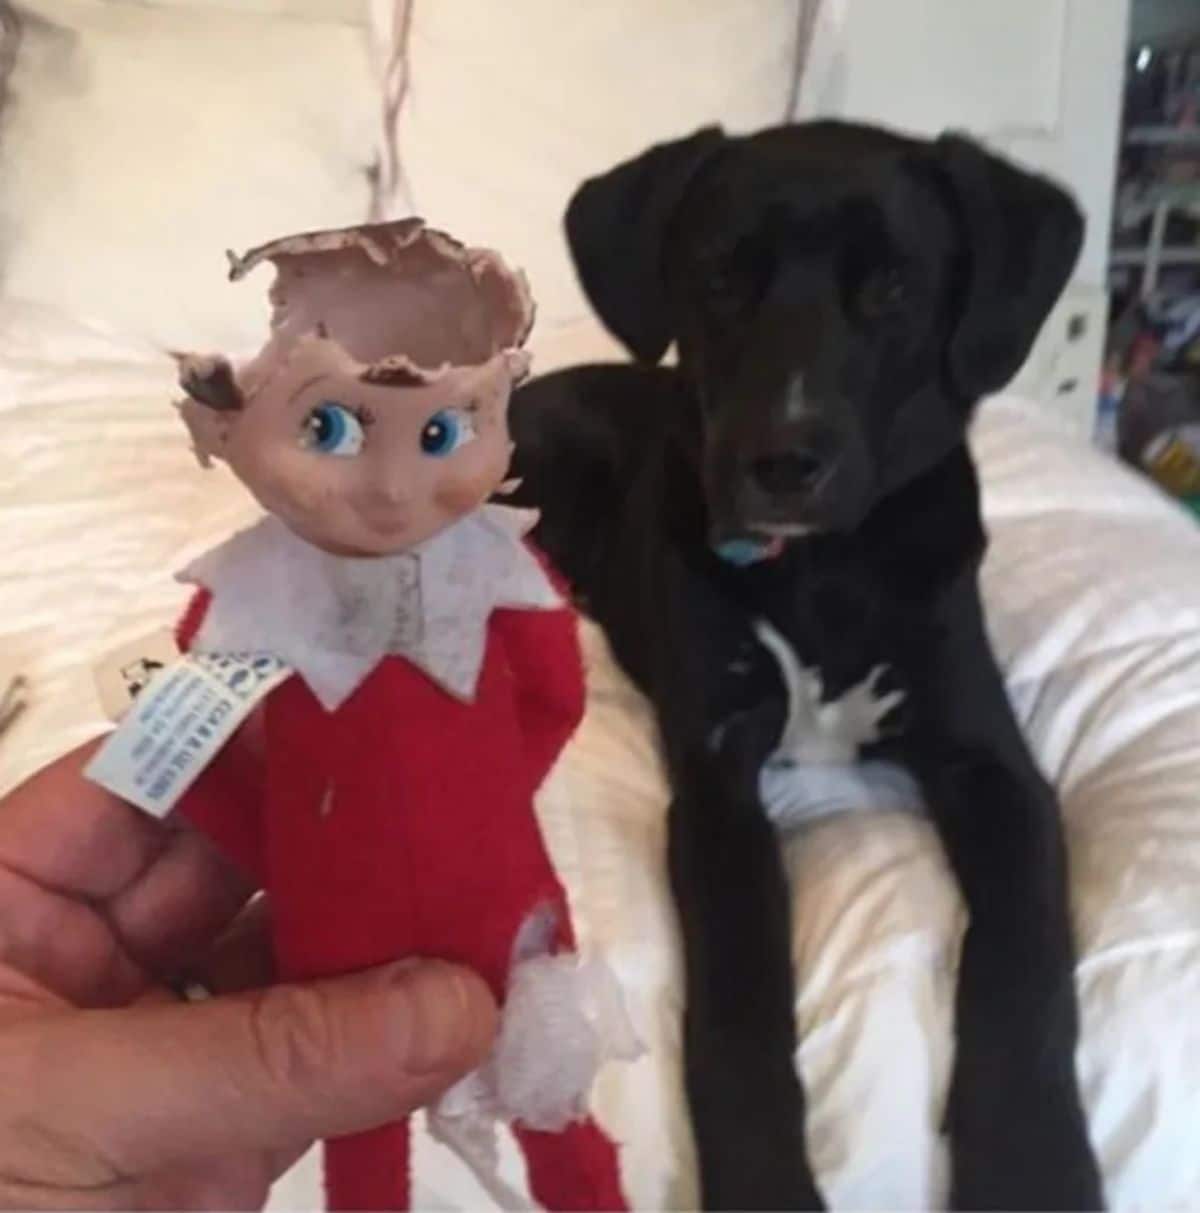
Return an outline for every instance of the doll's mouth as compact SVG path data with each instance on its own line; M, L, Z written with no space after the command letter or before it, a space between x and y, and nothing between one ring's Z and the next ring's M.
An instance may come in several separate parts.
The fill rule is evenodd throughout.
M384 538L393 539L403 535L410 529L409 520L405 517L399 518L394 517L390 518L368 518L364 519L368 528L373 534Z
M356 503L354 511L361 525L370 531L379 534L394 535L411 528L413 520L413 510L406 505L384 501L376 500Z

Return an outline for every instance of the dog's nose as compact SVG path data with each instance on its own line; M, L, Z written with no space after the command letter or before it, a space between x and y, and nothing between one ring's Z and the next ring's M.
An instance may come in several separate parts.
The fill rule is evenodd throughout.
M826 456L814 449L800 449L774 454L760 455L752 460L749 468L750 476L760 490L769 497L777 498L800 495L811 489L820 479L827 465Z

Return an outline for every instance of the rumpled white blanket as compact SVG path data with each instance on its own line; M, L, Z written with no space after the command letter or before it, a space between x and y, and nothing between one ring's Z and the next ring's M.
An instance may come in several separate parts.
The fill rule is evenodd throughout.
M1002 398L985 405L975 434L994 542L984 573L992 636L1035 751L1063 794L1082 959L1079 970L1084 1036L1078 1062L1114 1210L1193 1209L1200 1186L1200 528L1156 492L1052 429L1029 403ZM104 729L89 666L107 643L151 630L173 615L185 596L169 572L245 523L255 510L224 472L199 473L170 407L172 370L99 334L14 316L0 307L0 649L6 668L28 675L30 705L0 737L0 791L45 760ZM937 1131L950 1059L950 1013L961 906L927 822L912 813L858 813L824 818L799 830L786 847L793 880L800 1058L809 1093L810 1153L829 1198L839 1208L929 1208L944 1201L945 1155ZM641 1208L692 1206L696 1192L679 1080L680 975L663 863L665 794L646 708L613 666L597 633L584 629L591 681L588 717L539 798L544 830L570 895L581 949L602 951L620 979L645 1057L601 1072L594 1102L601 1119L623 1142L627 1189ZM485 1208L489 1198L451 1153L421 1132L415 1148L416 1202L424 1208ZM275 1189L275 1207L312 1208L320 1200L311 1155ZM590 356L591 336L551 349L536 366ZM501 1173L519 1189L524 1179L516 1150L501 1140Z

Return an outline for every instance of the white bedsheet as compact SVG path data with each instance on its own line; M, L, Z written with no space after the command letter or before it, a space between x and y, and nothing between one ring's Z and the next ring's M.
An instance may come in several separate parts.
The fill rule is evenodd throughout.
M1079 1070L1114 1209L1195 1207L1200 1176L1200 529L1151 489L1052 429L1020 400L989 402L975 432L994 541L984 579L994 640L1037 755L1063 792L1082 956L1079 975L1084 1027ZM254 513L224 472L200 474L170 408L171 368L98 334L9 305L0 317L0 668L29 676L31 707L0 739L0 789L103 727L89 665L104 646L164 622L182 601L168 571ZM950 1009L961 908L927 823L898 815L846 817L813 825L787 845L793 875L801 1064L810 1095L810 1152L830 1200L840 1208L926 1208L944 1199L945 1157L936 1133L950 1060ZM599 1114L622 1140L630 1195L642 1207L691 1205L696 1193L678 1078L678 968L662 861L665 796L644 706L608 660L599 636L587 629L591 711L540 799L546 833L573 900L583 940L605 948L625 982L650 1054L634 1067L605 1073L596 1097ZM416 1149L417 1202L425 1207L480 1207L483 1197L453 1160L422 1136ZM610 348L586 330L544 337L542 367ZM276 1206L302 1208L318 1201L311 1157L276 1188Z

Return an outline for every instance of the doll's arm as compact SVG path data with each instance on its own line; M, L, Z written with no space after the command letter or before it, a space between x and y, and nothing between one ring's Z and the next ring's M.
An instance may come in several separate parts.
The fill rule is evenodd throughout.
M514 679L516 707L534 789L540 786L584 715L585 685L575 614L569 607L551 610L497 610L493 616L493 634L502 647Z
M261 886L265 878L261 815L265 789L265 764L263 750L262 713L260 708L252 713L202 772L180 800L175 810L210 838L224 855ZM195 592L176 629L176 638L182 651L189 649L202 623L212 596L206 589Z

